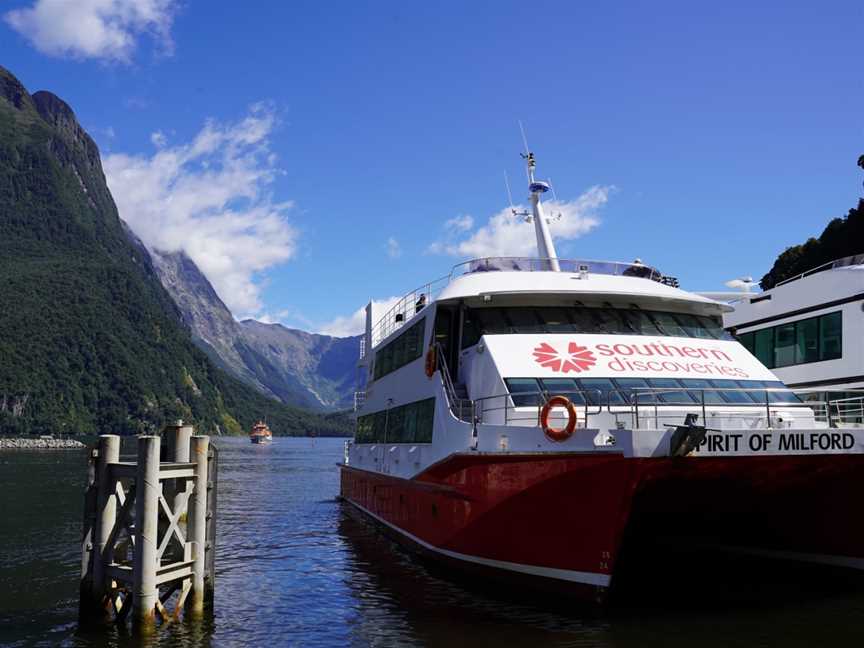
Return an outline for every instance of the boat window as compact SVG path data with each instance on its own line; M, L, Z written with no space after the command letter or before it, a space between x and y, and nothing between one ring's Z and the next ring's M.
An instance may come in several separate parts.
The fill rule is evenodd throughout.
M591 310L590 312L599 323L603 331L615 334L631 334L635 332L625 325L624 321L620 315L613 309L601 308Z
M622 396L618 391L611 379L605 378L585 378L577 380L591 405L605 405L608 403L615 405L625 404Z
M536 378L511 378L505 380L509 392L512 398L514 406L518 407L535 406L539 405L542 399Z
M465 310L462 348L466 348L477 343L482 335L489 334L564 333L599 333L641 335L661 335L707 339L732 339L724 330L716 318L658 311L647 311L639 309L580 307L484 307Z
M712 387L717 388L720 395L727 403L736 404L742 404L749 405L754 402L745 392L741 391L741 387L735 381L727 380L710 380Z
M637 396L639 404L660 404L690 406L701 405L703 396L706 405L765 405L767 388L785 391L767 392L770 403L801 403L800 399L780 381L745 381L693 379L618 377L614 379L606 378L542 378L509 378L504 379L516 407L537 407L545 403L545 398L537 393L538 389L545 392L545 396L564 395L576 404L605 405L609 402L613 405L624 405L635 402ZM664 391L640 393L642 389L655 389Z
M831 313L739 334L736 339L752 353L768 368L781 367L842 358L842 311Z
M690 314L680 313L675 313L674 316L679 322L689 337L708 339L713 339L714 337L705 327L696 316Z
M669 378L652 378L647 380L651 387L664 390L657 393L657 397L662 403L679 404L693 404L695 400L688 391L676 389L682 386L677 379ZM701 404L701 396L699 401Z
M768 389L784 390L782 391L769 391L768 393L769 401L773 403L802 403L801 399L784 384L780 381L762 381L762 385Z
M651 312L650 314L657 324L663 335L682 337L689 337L688 334L671 313L663 312Z
M432 443L435 398L431 398L358 417L355 435L355 443Z
M629 402L635 402L638 398L638 403L653 402L655 396L647 391L649 384L645 379L639 378L616 378L615 382L623 398Z
M842 312L839 311L820 317L819 347L820 351L820 360L836 359L842 357Z
M425 318L423 318L375 352L374 380L376 380L421 357L425 327Z
M819 346L818 342L819 334L819 318L810 318L796 323L796 363L807 363L819 360Z
M764 365L769 368L774 368L774 356L773 352L774 344L774 328L769 328L755 332L754 341L754 348L757 359Z
M701 405L704 392L704 402L707 404L722 404L728 402L707 379L682 379L681 381L684 387L688 388L690 396Z
M733 340L734 338L730 333L723 328L721 319L717 317L701 316L696 316L698 320L711 336L717 339L728 340Z
M795 363L796 335L796 328L794 323L791 323L776 327L775 332L774 355L774 367L784 367Z
M734 381L741 387L747 389L757 388L754 390L745 392L748 397L754 402L762 404L766 403L766 393L763 389L762 383L758 381Z
M488 309L481 309L477 311L477 317L481 330L483 334L501 334L511 332L509 322L505 319L503 309L493 308Z
M505 310L505 314L509 321L510 331L514 333L539 333L546 332L545 323L533 308L512 308Z
M579 405L585 404L585 399L575 379L565 378L548 378L539 380L543 390L549 396L561 395L565 396L572 402Z
M622 310L615 311L622 316L626 324L634 333L642 335L657 335L662 333L646 313L638 310Z
M545 331L552 333L559 333L557 332L568 333L574 331L574 325L568 316L567 308L546 308L542 310L542 315L545 321Z
M755 356L755 334L751 332L738 335L737 338L740 344L749 352Z

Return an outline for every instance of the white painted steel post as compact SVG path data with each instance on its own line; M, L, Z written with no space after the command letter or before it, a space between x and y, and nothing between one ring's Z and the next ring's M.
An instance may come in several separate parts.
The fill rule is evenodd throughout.
M116 513L115 482L111 476L110 464L119 462L120 438L116 435L100 435L99 440L97 471L97 505L95 539L95 559L93 567L94 587L94 596L97 603L101 603L109 590L109 586L106 567L113 561L113 548L108 542L116 522Z
M136 535L134 551L133 582L133 620L143 631L155 626L155 610L158 594L156 579L157 563L157 541L160 486L159 482L160 436L143 436L138 438L138 450L136 482Z
M203 616L205 599L204 584L206 540L207 487L209 436L192 436L191 441L191 460L195 465L195 472L194 485L189 505L187 520L188 540L194 541L193 552L193 573L190 611L193 616Z

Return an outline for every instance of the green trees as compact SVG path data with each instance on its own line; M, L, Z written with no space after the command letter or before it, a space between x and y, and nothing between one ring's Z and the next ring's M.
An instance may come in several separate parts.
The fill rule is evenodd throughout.
M864 253L864 200L859 200L857 207L851 209L845 217L832 219L818 238L810 238L803 244L790 247L780 254L770 270L760 281L760 285L763 290L770 289L780 282L838 258ZM864 154L858 158L857 164L864 170Z

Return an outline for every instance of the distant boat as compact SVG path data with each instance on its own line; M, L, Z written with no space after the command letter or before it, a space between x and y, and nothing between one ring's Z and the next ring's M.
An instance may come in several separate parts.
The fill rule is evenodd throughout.
M271 431L265 422L259 420L252 428L250 435L250 439L253 444L266 444L272 442L272 433Z

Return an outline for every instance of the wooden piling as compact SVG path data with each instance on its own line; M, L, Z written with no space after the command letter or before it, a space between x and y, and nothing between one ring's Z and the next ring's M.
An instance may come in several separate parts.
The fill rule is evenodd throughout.
M101 435L99 440L96 470L97 490L97 504L95 530L95 545L93 571L93 590L94 602L108 613L107 596L110 590L110 583L106 568L113 560L113 547L109 543L116 521L116 500L114 496L115 483L112 477L110 465L119 461L120 437L116 435Z
M194 465L194 484L187 519L187 528L189 537L193 543L193 572L190 611L194 617L203 615L205 595L204 587L207 516L207 488L208 466L209 436L193 436L191 440L191 460Z
M156 576L157 564L158 519L160 488L159 479L160 438L156 436L143 436L138 438L138 456L136 478L136 538L134 550L135 567L133 571L133 622L142 630L146 631L155 625L155 612L158 596Z

